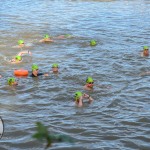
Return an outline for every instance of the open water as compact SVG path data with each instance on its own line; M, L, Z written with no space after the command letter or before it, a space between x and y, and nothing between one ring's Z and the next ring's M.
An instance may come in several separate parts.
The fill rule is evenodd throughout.
M35 131L35 123L38 121L42 122L51 132L67 135L74 139L75 143L54 143L50 149L55 150L150 150L150 76L141 76L140 74L150 70L150 57L141 57L140 54L144 45L150 46L150 0L144 0L72 0L4 0L0 0L0 73L2 77L0 80L0 115L4 122L4 134L0 141L0 150L18 150L22 149L27 150L36 150L43 149L46 144L31 138ZM52 63L58 63L60 67L60 73L57 75L50 73L48 77L30 78L17 78L19 85L16 87L11 87L7 85L7 78L13 76L13 70L21 68L28 69L30 72L32 63L38 64L40 72L50 72ZM21 50L14 47L19 39L23 39L28 46L33 55L31 56L24 56L22 64L11 64L6 61L16 55ZM93 97L94 101L91 105L85 103L82 108L75 107L73 100L73 95L78 90L88 93ZM60 40L56 40L50 44L40 44L38 41L47 33L54 37L64 34L73 34L72 38ZM93 76L95 86L93 91L84 91L83 88L87 76ZM97 46L90 47L89 42L92 38L97 41Z

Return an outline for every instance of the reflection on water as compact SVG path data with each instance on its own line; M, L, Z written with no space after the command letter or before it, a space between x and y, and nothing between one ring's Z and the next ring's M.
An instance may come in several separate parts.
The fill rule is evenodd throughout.
M108 2L91 0L87 1L50 1L46 0L42 1L38 0L35 2L27 0L17 1L6 1L0 2L1 7L0 14L1 12L0 57L0 69L2 77L0 84L0 115L3 119L5 124L5 131L3 137L0 141L1 149L42 149L43 145L30 137L35 132L35 122L40 121L44 123L50 131L69 135L77 141L73 144L65 143L55 143L51 149L112 149L116 150L125 149L135 149L150 150L149 139L149 127L150 121L149 117L150 111L149 95L150 86L149 81L149 76L140 76L140 73L150 70L149 65L149 58L140 57L140 53L144 45L150 46L150 30L149 26L150 12L149 8L150 4L148 0L139 0L125 1L117 0ZM23 78L16 78L20 85L17 87L9 87L7 84L7 78L13 76L13 69L26 68L31 72L31 65L34 63L38 64L40 72L49 72L50 76L46 77L33 78L29 77ZM17 54L21 50L14 47L19 39L23 39L30 47L22 50L30 50L33 54L32 58L25 56L22 63L17 65L8 63L5 59L11 58ZM73 100L73 95L78 89L89 94L94 98L94 103L90 105L86 103L83 108L75 108ZM48 34L54 37L64 34L71 34L74 38L60 40L55 39L53 43L47 44L37 42L43 38L43 34ZM83 88L87 76L92 76L96 85L93 91L84 91ZM58 63L60 67L60 73L57 75L50 73L52 63ZM97 45L92 47L88 44L91 39L97 40Z

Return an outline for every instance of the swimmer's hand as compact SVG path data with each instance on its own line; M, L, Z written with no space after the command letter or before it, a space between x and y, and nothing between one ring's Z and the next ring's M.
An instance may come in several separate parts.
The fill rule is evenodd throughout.
M0 74L0 79L2 77Z
M89 98L91 96L85 93L83 95L84 98Z
M43 42L44 42L43 38L42 40L38 41L42 43Z
M33 54L28 50L28 54L31 55Z
M49 76L49 74L47 73L45 74L43 75L45 76Z
M84 98L88 98L89 99L89 103L91 103L93 100L93 98L89 95L85 93L83 95Z
M144 57L144 55L142 51L141 53L141 57Z

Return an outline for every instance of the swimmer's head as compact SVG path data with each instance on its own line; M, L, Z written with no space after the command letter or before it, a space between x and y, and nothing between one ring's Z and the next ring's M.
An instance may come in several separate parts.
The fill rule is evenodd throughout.
M77 100L83 95L82 92L78 91L77 91L74 96L75 100Z
M56 63L52 65L52 68L58 68L59 67L57 63Z
M7 81L9 85L13 85L14 82L15 84L15 78L11 77L13 78L8 78L8 80Z
M24 41L22 40L18 40L18 45L23 44L24 44Z
M86 80L86 83L94 83L94 81L92 77L88 77Z
M38 70L38 65L34 64L32 66L32 71L37 70Z
M90 42L90 46L94 46L98 44L97 43L95 40L91 40Z
M45 34L44 37L44 39L47 39L51 37L47 34Z
M21 61L22 57L17 55L15 58L15 60L20 61Z
M148 46L144 46L143 49L144 50L148 50L150 48Z

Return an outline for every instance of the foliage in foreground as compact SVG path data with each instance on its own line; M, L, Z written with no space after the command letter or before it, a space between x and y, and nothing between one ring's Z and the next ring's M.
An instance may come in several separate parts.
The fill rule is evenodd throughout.
M53 145L52 144L52 143L57 142L71 142L71 143L73 142L72 138L68 137L70 136L55 134L56 135L52 134L49 134L49 132L47 128L40 122L38 122L36 123L37 129L37 131L32 137L40 141L44 141L45 139L46 143L47 143L45 148L47 148Z

